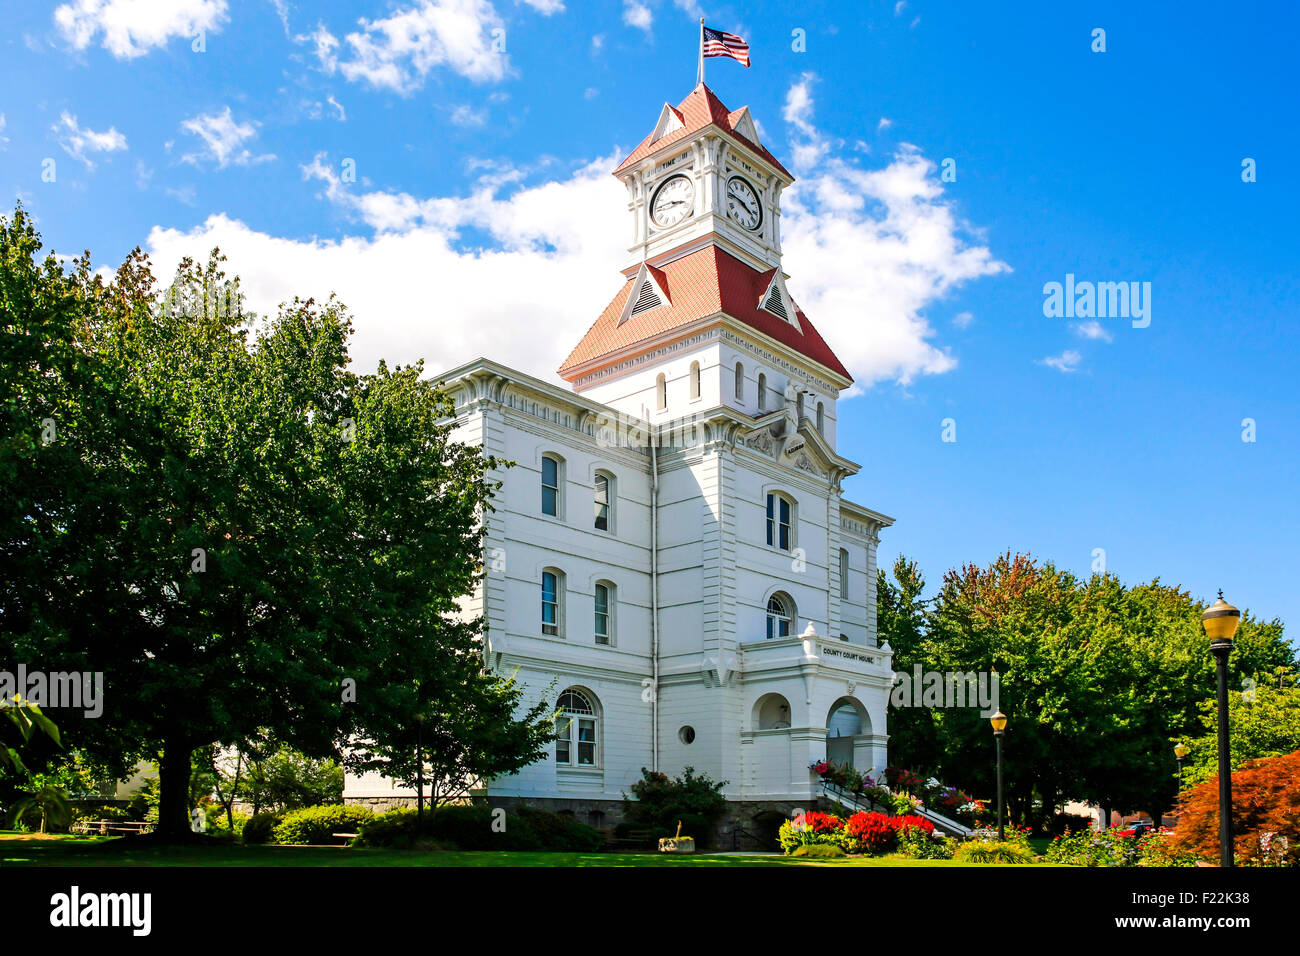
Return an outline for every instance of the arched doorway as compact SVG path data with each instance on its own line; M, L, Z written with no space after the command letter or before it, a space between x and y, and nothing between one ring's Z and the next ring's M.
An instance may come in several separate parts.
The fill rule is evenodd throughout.
M836 701L828 711L826 739L827 749L827 759L838 765L853 766L855 762L854 755L859 739L870 734L870 720L862 704L853 698L843 697Z

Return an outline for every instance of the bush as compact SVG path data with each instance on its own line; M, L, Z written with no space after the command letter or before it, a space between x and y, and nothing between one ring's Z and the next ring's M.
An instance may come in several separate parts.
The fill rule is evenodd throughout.
M1248 761L1232 775L1232 829L1236 860L1244 865L1300 865L1300 813L1295 812L1300 803L1300 750L1281 756ZM1218 855L1218 780L1216 776L1181 794L1177 830L1171 844L1174 852L1194 855L1206 860L1216 860Z
M1050 824L1050 832L1053 836L1074 834L1091 829L1093 824L1091 817L1085 815L1061 813L1053 817Z
M288 811L273 828L275 842L281 844L328 844L336 842L334 832L355 832L365 822L373 818L374 814L369 808L353 805L328 805Z
M1169 831L1156 831L1137 836L1131 829L1112 828L1099 832L1087 830L1054 838L1045 856L1049 862L1092 867L1183 866L1194 865L1195 856L1178 850L1171 842Z
M789 855L793 857L808 858L841 858L846 855L843 849L833 844L807 844L796 847Z
M728 781L714 781L706 774L696 775L693 767L687 766L679 778L670 778L665 774L642 769L642 779L631 786L631 792L636 801L630 801L624 794L624 818L631 828L648 828L655 839L674 836L680 821L683 835L694 837L697 847L706 848L711 844L714 826L726 811L726 801L721 792Z
M932 830L928 832L920 827L909 827L899 832L897 850L902 856L914 859L952 859L958 842Z
M784 853L791 854L798 846L825 844L839 845L842 840L842 830L844 822L841 818L820 812L811 811L784 822L779 829L778 841Z
M257 813L249 818L242 830L242 840L247 845L271 843L273 839L274 829L281 819L280 813Z
M985 864L1034 864L1036 860L1032 850L1011 842L988 842L980 840L963 842L955 851L954 859L959 862Z
M510 811L502 818L495 817L493 808L483 805L449 805L432 812L426 809L423 828L418 828L415 809L399 808L375 817L360 828L356 846L406 848L417 846L450 847L462 850L535 850L565 852L595 852L603 846L603 837L594 829L568 817L525 806ZM504 822L504 830L498 822L498 818Z

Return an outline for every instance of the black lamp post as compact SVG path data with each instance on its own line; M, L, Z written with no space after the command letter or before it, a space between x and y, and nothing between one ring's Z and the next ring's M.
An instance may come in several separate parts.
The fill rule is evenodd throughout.
M1003 766L1002 751L1002 740L1007 723L1007 718L999 709L990 719L996 743L998 839L1000 843L1005 840L1004 827Z
M1178 771L1179 791L1181 795L1183 788L1183 761L1189 749L1185 744L1180 743L1175 746L1174 751L1177 759Z
M1202 614L1202 620L1206 633L1211 639L1210 649L1217 661L1218 753L1220 833L1220 867L1231 868L1234 864L1231 829L1231 782L1227 674L1227 661L1232 648L1232 640L1240 619L1240 610L1225 602L1220 589L1218 600Z

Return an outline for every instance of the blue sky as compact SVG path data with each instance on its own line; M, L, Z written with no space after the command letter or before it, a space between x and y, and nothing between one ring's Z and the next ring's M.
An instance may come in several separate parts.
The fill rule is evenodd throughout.
M856 376L861 392L840 405L840 451L864 465L845 493L899 520L883 537L882 565L901 552L917 559L934 583L947 567L1021 549L1086 575L1100 547L1108 568L1130 583L1158 577L1208 599L1216 588L1259 615L1297 619L1297 344L1297 192L1297 9L1291 5L1128 4L698 3L693 0L409 0L316 5L268 0L182 0L158 6L122 0L10 7L0 50L0 185L35 213L48 244L63 254L89 248L106 267L142 244L167 272L178 257L221 244L261 309L291 294L340 294L356 313L358 364L423 357L436 369L484 354L547 377L618 287L628 233L622 190L607 171L651 129L663 100L680 101L694 85L697 17L749 39L754 67L710 59L707 81L731 108L750 104L765 143L798 175L784 218L790 290ZM1045 317L1043 286L1069 274L1082 280L1150 282L1151 325ZM1256 182L1242 182L1243 159L1256 160ZM944 418L955 422L956 442L941 441ZM1255 420L1256 441L1243 442L1243 419ZM1105 52L1092 52L1095 28L1105 29ZM941 180L944 159L955 161L956 181Z

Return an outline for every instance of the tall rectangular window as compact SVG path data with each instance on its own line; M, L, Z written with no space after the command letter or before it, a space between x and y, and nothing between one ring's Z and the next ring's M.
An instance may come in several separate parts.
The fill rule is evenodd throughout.
M594 628L595 640L597 644L610 644L609 627L609 617L610 591L608 586L603 584L597 584L595 588L595 601Z
M559 484L559 465L556 459L548 457L542 457L542 510L544 515L558 516Z
M841 599L849 598L849 586L848 582L849 566L849 556L848 551L840 548L839 556L840 594Z
M791 506L789 501L783 497L774 493L767 496L767 523L766 534L767 544L787 551L791 550Z
M608 476L597 475L595 479L594 508L594 527L599 530L609 531L610 497Z
M558 635L559 609L558 579L556 574L548 571L542 573L542 634L554 636Z

